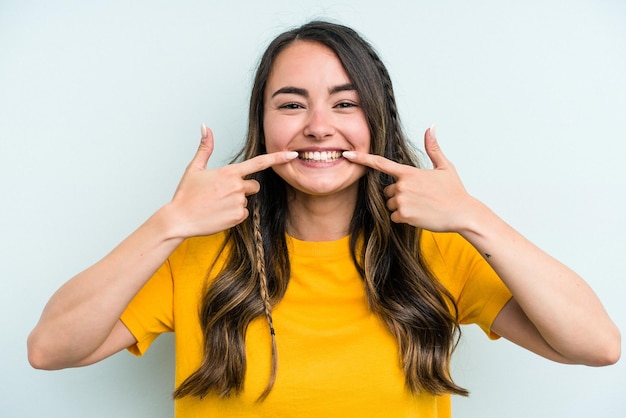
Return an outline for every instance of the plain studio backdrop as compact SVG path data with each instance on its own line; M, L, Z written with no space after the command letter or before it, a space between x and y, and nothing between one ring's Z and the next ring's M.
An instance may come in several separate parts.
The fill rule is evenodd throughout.
M51 294L70 277L98 260L171 197L183 171L198 146L201 122L215 130L216 150L209 166L221 166L241 145L245 132L248 96L255 65L268 42L279 32L314 18L330 19L354 27L376 46L392 75L405 128L420 148L425 128L436 123L442 149L456 165L467 189L542 248L579 272L593 287L622 331L626 331L625 285L626 231L626 3L619 1L342 1L14 1L0 0L0 242L3 272L0 284L0 323L3 335L0 347L0 417L171 417L174 355L172 335L161 336L143 359L123 352L92 367L51 372L33 370L27 363L26 339ZM468 326L454 359L453 376L472 396L453 400L456 417L626 417L626 362L606 368L558 365L502 341L490 342L476 326Z

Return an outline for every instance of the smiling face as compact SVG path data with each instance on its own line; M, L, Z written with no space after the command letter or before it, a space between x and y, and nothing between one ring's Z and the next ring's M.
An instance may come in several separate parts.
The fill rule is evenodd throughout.
M366 171L365 167L350 162L341 156L342 151L351 150L370 152L370 132L365 115L360 105L360 98L335 53L323 44L309 41L295 41L284 49L277 57L272 67L264 94L264 108L263 121L266 151L270 153L280 151L298 151L299 157L291 162L274 167L275 172L298 193L314 196L347 195L356 200L357 181Z

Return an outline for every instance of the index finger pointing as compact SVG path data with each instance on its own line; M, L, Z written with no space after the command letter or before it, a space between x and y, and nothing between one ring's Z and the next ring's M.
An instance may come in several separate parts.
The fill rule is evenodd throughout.
M298 153L294 151L290 152L278 152L267 154L259 155L250 159L237 164L238 169L242 177L251 174L264 170L275 165L284 164L298 157Z
M352 151L344 151L343 156L351 162L363 165L397 178L402 172L405 167L401 164L397 163L382 156Z

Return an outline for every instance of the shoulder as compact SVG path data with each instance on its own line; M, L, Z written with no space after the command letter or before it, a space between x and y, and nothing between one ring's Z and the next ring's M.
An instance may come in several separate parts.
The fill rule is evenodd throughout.
M439 233L423 230L420 238L421 252L426 261L439 258L447 260L453 259L458 261L459 259L468 257L472 259L480 255L470 243L457 233Z
M460 292L465 283L473 274L480 265L486 264L486 262L474 247L458 233L436 233L424 230L422 231L420 241L422 261L429 269L434 276L439 281L447 288L454 293Z
M212 235L196 237L185 239L167 259L173 269L177 269L185 265L194 264L198 266L208 263L213 263L219 256L225 246L228 235L226 230Z

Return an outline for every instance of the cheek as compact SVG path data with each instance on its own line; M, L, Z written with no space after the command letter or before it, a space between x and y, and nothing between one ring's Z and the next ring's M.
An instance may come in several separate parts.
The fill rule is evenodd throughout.
M364 132L364 133L362 142L358 144L358 147L362 150L360 151L370 153L371 149L370 144L371 146L370 135L369 131Z
M355 131L352 136L353 140L353 145L357 151L369 153L371 150L370 146L371 142L371 137L369 129L365 128L366 129L360 129Z
M366 119L365 115L361 115L361 117L354 121L354 122L350 128L350 136L352 139L352 144L356 150L363 152L370 152L371 136L370 130Z
M277 121L271 118L266 118L264 121L264 130L265 144L267 153L270 153L286 149L288 142L288 125Z

